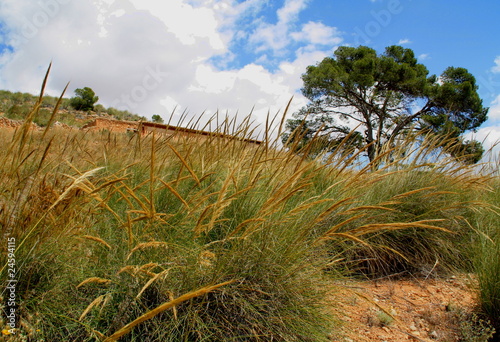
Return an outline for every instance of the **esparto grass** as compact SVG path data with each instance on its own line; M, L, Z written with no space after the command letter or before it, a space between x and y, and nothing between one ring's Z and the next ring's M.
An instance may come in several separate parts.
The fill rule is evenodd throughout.
M267 120L264 144L254 145L243 142L255 132L248 117L236 126L236 121L208 122L218 127L218 133L235 134L238 139L215 136L201 137L180 134L136 136L109 132L64 131L48 126L41 132L28 129L39 108L38 104L17 132L0 131L0 142L7 147L0 151L0 222L3 232L17 240L19 332L32 340L69 341L328 341L335 326L328 308L327 292L332 290L331 281L341 274L361 273L370 276L423 272L428 277L435 270L472 267L473 262L462 242L478 240L473 218L492 207L476 195L489 187L492 177L475 175L470 169L443 158L430 161L427 154L439 142L419 139L419 147L410 153L402 153L403 146L393 147L377 162L378 172L368 165L358 165L356 156L345 154L312 157L279 147L272 131L278 124L276 118ZM494 218L480 230L494 240ZM1 264L5 265L6 246L2 245ZM405 148L412 149L417 143L409 138ZM4 266L1 275L3 280L6 275Z

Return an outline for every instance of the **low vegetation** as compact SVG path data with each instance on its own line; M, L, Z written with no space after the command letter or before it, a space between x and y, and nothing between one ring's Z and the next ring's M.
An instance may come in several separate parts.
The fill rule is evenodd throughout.
M59 104L59 109L55 114L53 122L58 121L65 124L76 127L81 127L86 123L92 119L88 117L88 114L107 116L120 120L138 121L142 120L146 120L145 118L127 111L119 110L111 107L107 108L99 104L95 105L92 112L88 112L88 108L76 109L70 104L72 99L66 98L62 98ZM13 120L25 120L38 101L39 97L28 93L12 92L4 90L0 90L0 113L4 113L4 116ZM58 101L58 97L44 95L40 104L37 115L33 118L33 122L42 127L46 127Z
M28 129L41 112L42 96L26 116L24 125L16 131L0 131L0 220L3 235L0 258L2 282L8 280L10 267L8 238L15 238L15 306L9 305L7 292L2 292L4 312L12 307L16 309L16 335L32 341L329 341L339 322L332 317L327 296L335 279L347 275L377 276L466 271L478 274L483 312L491 319L498 317L500 255L498 227L498 176L435 154L443 142L422 137L409 137L403 144L386 151L377 160L377 172L368 165L356 164L357 157L345 149L310 159L301 145L301 155L278 147L279 132L283 122L270 122L265 127L267 139L260 145L246 143L239 138L251 137L253 132L247 121L235 128L234 122L224 121L217 131L235 135L236 139L205 136L147 136L63 130L48 126L42 132ZM58 99L47 121L52 123L62 100ZM9 334L8 322L3 315L4 334Z

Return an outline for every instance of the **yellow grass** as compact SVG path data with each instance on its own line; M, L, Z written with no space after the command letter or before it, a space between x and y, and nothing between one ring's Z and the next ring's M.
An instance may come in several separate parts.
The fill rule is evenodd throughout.
M166 303L162 304L154 309L149 311L123 327L105 339L104 342L117 341L121 337L127 334L136 326L154 317L160 313L164 311L174 307L180 304L185 301L204 295L217 289L224 286L231 284L235 282L235 280L225 282L215 285L209 286L184 294L177 298Z
M99 284L109 285L112 281L111 280L98 277L91 277L87 279L81 282L81 283L77 285L77 288L79 288L87 284L92 284L90 283Z

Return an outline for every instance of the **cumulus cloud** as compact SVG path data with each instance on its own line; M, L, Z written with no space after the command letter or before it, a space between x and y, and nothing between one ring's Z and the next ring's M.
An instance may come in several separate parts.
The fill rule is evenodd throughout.
M266 0L203 0L158 2L153 0L111 0L89 1L63 0L5 0L0 3L0 18L7 30L2 39L11 48L0 54L0 88L35 93L39 90L43 76L51 60L53 65L47 89L50 95L58 96L67 82L71 81L67 96L72 96L74 89L88 86L95 90L101 104L127 110L148 117L157 113L167 118L174 109L179 113L187 109L193 118L204 111L209 114L218 111L225 113L245 115L252 112L258 122L264 122L268 112L272 114L284 109L290 98L294 97L290 113L307 103L300 93L302 84L300 76L308 65L314 64L333 52L334 45L342 41L336 28L311 21L297 28L296 22L299 14L307 5L308 0L287 0L276 13L278 22L270 28L269 37L258 40L259 44L279 48L279 39L295 43L287 47L289 54L287 60L275 62L273 69L266 67L270 57L264 54L256 55L256 59L243 66L221 69L221 63L213 63L214 57L230 62L238 51L232 49L232 42L248 37L248 30L242 33L240 24L244 19L249 25L266 3ZM254 34L267 32L261 22L256 24Z
M500 95L499 95L491 102L489 111L488 112L488 118L493 121L500 121Z
M250 37L250 42L257 46L257 51L272 50L278 52L288 45L290 41L289 33L292 28L292 26L296 21L300 12L305 9L309 0L286 0L283 6L277 12L278 21L274 24L263 22L256 28Z
M143 10L148 12L153 16L159 18L165 25L168 32L172 32L181 43L187 45L193 45L201 39L207 39L212 49L217 50L224 50L226 45L222 36L218 29L219 24L215 17L214 10L206 7L194 7L181 0L169 0L167 8L164 3L153 0L131 0L132 4L139 10ZM185 19L190 17L190 21Z
M254 29L248 39L251 45L255 46L255 52L260 54L255 62L265 65L270 64L287 73L292 70L286 62L284 64L274 63L276 56L284 58L281 59L293 60L292 58L297 58L296 62L300 64L301 57L306 52L323 56L327 53L332 53L343 40L341 32L335 27L326 25L320 22L310 21L303 24L298 24L298 19L300 12L306 8L309 0L285 0L284 5L277 12L277 23L270 23L263 21L259 22L258 26ZM294 67L295 76L293 83L300 83L300 74L305 71L305 67L298 73ZM318 62L317 60L310 64Z
M309 44L322 45L335 45L339 44L343 40L340 36L340 32L335 27L331 27L319 22L314 22L310 21L305 24L300 32L295 32L291 33L291 37L297 41L309 42Z
M311 0L286 0L284 6L277 11L277 15L280 23L286 24L293 21L297 20L298 16L301 11L305 9L307 4Z
M401 45L413 43L408 39L406 38L404 39L400 39L398 43L398 45Z

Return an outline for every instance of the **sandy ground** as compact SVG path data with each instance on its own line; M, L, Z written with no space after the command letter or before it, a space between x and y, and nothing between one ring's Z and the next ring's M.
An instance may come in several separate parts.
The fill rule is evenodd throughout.
M338 305L335 309L337 316L346 323L342 326L342 336L333 337L332 341L339 342L439 341L448 342L459 341L459 320L472 311L476 303L473 279L469 276L464 275L458 277L454 276L444 279L417 279L365 281L348 281L339 285L339 291L332 295L332 300Z

